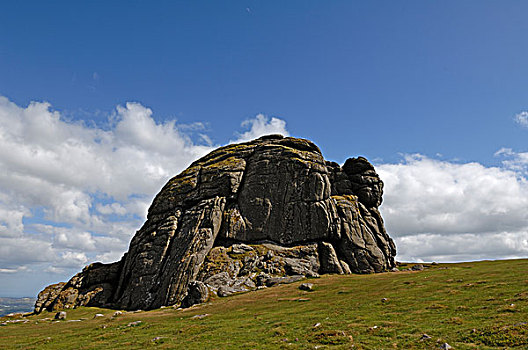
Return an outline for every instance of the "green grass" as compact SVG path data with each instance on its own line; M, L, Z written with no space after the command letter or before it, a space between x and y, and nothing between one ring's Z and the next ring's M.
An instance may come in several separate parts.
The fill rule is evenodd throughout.
M433 265L424 271L342 276L332 275L310 280L316 286L313 292L305 292L298 289L300 282L214 300L210 303L185 310L166 308L147 312L129 313L113 318L114 310L83 308L68 311L68 320L85 319L79 322L67 322L37 321L54 314L43 314L27 317L28 323L11 323L0 327L0 349L115 349L172 348L195 349L315 349L413 349L436 349L446 341L455 349L528 349L528 304L528 260L501 261ZM142 321L138 326L126 326L133 321ZM95 313L104 313L104 317L93 319ZM425 332L431 339L419 340ZM205 314L209 315L204 317L192 317Z

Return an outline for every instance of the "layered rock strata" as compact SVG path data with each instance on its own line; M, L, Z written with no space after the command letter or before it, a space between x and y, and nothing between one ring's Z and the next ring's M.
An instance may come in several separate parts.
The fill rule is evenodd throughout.
M221 147L193 163L184 171L170 180L155 198L148 212L147 220L131 241L129 250L118 263L106 264L96 263L88 266L66 283L49 286L40 293L34 312L80 306L96 306L126 309L151 309L166 305L182 304L186 306L205 301L210 293L222 296L327 273L368 273L385 271L394 267L395 245L386 232L378 208L382 200L383 184L372 165L364 158L350 158L342 166L333 162L325 161L318 147L308 140L276 135L269 135L253 141Z

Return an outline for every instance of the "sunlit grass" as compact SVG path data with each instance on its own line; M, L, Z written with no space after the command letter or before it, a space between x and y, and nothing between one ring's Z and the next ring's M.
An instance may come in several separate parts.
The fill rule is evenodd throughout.
M456 349L502 349L506 347L528 348L528 327L522 322L528 322L528 260L503 261L431 265L424 271L342 276L332 275L310 280L315 286L315 291L307 292L298 290L300 282L214 300L207 304L185 310L167 308L112 317L115 310L88 308L68 310L67 321L54 322L43 318L53 318L53 314L43 314L27 317L28 323L10 323L0 327L0 348L40 349L163 348L204 349L308 349L312 348L353 349L433 349L446 342ZM103 313L104 317L94 318L95 313ZM143 321L136 325L128 325L135 321ZM424 333L431 338L421 340Z

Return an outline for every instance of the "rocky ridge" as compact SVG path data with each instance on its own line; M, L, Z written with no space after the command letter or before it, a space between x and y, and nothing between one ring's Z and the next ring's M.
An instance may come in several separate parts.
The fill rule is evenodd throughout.
M94 306L124 309L151 309L166 305L188 306L207 300L212 293L221 296L294 281L307 277L316 277L321 273L367 273L387 271L394 267L395 245L386 232L378 208L382 201L383 183L370 163L362 157L348 159L343 166L325 160L317 146L308 140L276 135L270 135L248 142L221 147L193 163L184 171L170 180L155 198L148 212L147 220L131 241L129 250L120 261L110 264L96 263L89 265L67 282L48 286L39 294L34 312L84 306Z

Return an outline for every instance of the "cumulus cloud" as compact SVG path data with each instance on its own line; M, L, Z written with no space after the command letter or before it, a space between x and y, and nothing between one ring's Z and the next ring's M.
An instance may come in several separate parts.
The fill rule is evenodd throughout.
M510 167L487 167L478 163L457 163L433 159L420 155L408 155L400 164L379 164L377 170L385 183L384 202L381 208L389 233L394 237L398 247L398 259L403 260L427 260L456 261L473 259L528 256L528 183L523 174Z
M514 120L520 125L524 127L528 127L528 111L523 111L515 115Z
M414 261L418 262L431 261L469 261L500 258L526 258L528 251L528 233L525 231L516 231L512 232L481 233L473 234L468 234L464 233L447 236L440 234L418 234L395 238L399 249L398 256L401 261Z
M124 250L133 229L124 236L118 226L130 229L130 221L137 227L144 218L148 203L167 179L187 166L190 162L211 150L210 146L193 143L189 137L181 132L174 120L159 124L153 119L151 110L137 103L129 103L118 107L110 118L111 126L108 130L66 120L47 103L33 102L25 108L19 107L4 97L0 97L0 165L3 170L0 175L0 237L16 239L29 244L22 247L9 240L5 241L3 257L12 257L9 261L18 263L31 262L32 251L37 251L37 246L42 250L39 261L59 263L68 259L79 264L86 262L78 253L85 251L107 251L93 235L120 237L121 243L116 248Z
M0 95L0 219L0 286L2 274L13 276L18 272L31 273L32 269L61 274L93 261L109 262L118 260L126 250L131 237L144 221L148 207L154 196L169 178L180 172L193 161L216 147L206 133L206 125L199 122L181 126L174 120L159 122L154 119L152 110L138 103L127 103L118 107L108 118L108 124L103 128L67 119L45 102L33 102L23 108ZM259 115L244 122L245 132L237 137L254 137L273 132L287 133L284 121Z
M244 128L250 129L242 133L237 133L237 139L229 142L242 142L251 140L265 135L272 134L281 134L284 136L290 135L286 129L286 123L285 121L275 117L269 117L262 114L258 114L255 118L246 120L240 125Z

